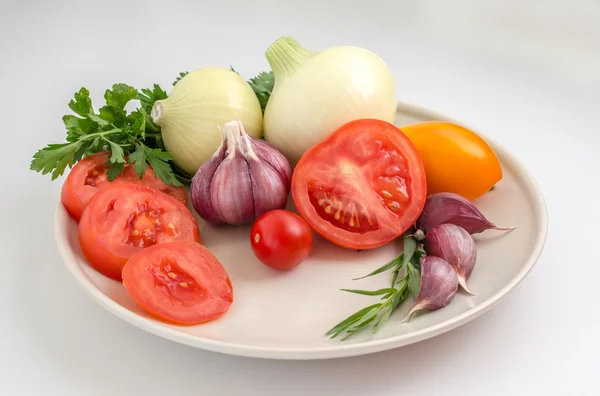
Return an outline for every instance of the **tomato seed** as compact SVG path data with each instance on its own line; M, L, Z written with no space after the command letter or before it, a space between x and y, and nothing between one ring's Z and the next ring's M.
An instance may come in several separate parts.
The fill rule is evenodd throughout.
M386 190L382 190L381 193L383 197L387 199L391 199L392 198L392 194L388 191Z

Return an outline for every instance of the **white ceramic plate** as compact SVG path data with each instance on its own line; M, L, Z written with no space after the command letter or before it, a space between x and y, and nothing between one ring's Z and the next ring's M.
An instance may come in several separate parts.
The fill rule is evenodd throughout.
M365 330L345 341L327 338L324 333L338 322L359 309L375 302L376 298L341 292L340 288L374 289L388 286L389 273L359 281L350 280L381 266L400 252L400 239L376 250L359 252L342 249L316 237L311 257L292 271L282 272L272 270L255 260L249 242L249 227L217 229L200 221L203 244L213 251L229 272L234 289L235 299L229 311L221 318L211 322L190 327L170 325L156 320L136 305L119 282L107 278L90 268L83 259L77 240L77 226L59 202L55 222L55 232L59 249L69 270L94 300L115 315L138 327L161 337L202 349L237 355L278 359L321 359L366 354L398 347L424 340L457 327L487 311L502 297L519 283L533 267L544 245L547 229L547 214L544 200L534 180L518 160L500 146L484 136L498 154L503 167L504 177L494 190L477 200L476 204L491 221L501 225L519 227L510 233L488 231L477 236L478 261L469 281L470 287L479 294L473 297L459 292L452 303L443 309L414 316L409 323L399 323L411 304L411 297L401 305L377 334ZM428 120L458 121L408 104L399 104L396 125L400 126Z

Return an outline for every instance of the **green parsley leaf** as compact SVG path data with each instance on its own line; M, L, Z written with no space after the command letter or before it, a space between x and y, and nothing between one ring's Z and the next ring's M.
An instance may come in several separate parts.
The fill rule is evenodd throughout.
M180 72L178 77L176 79L172 84L174 86L184 77L188 74L190 73L186 71L184 72Z
M50 144L35 153L32 161L30 165L30 169L46 174L52 172L52 181L64 173L65 168L72 165L74 162L74 157L81 144L80 142L72 142L74 143Z
M106 90L104 97L106 101L106 106L112 107L123 110L128 102L138 97L138 91L133 87L122 83L118 83L113 85L111 90Z
M105 140L110 146L111 155L109 159L109 161L113 164L121 163L123 164L126 162L124 156L124 152L121 146L118 144L110 140L106 139Z
M122 174L124 169L124 163L114 163L109 166L109 167L106 172L108 181L111 181L118 177L118 175Z
M182 184L175 176L168 162L174 159L171 154L160 149L152 149L144 145L143 144L145 158L154 171L155 176L167 184L170 184L174 186L182 186Z
M82 87L74 96L74 100L69 101L69 107L77 114L85 118L92 110L92 104L91 100L89 96L89 92L86 88Z
M139 178L143 177L147 167L146 163L145 146L137 144L134 152L129 155L128 161L130 164L134 164L134 169Z
M68 132L68 137L76 140L78 136L79 137L97 131L98 125L94 122L88 118L82 118L72 115L65 115L63 118L63 122Z
M255 77L251 78L248 82L254 91L258 99L262 109L263 113L266 107L268 101L273 90L274 84L274 77L273 72L262 72Z

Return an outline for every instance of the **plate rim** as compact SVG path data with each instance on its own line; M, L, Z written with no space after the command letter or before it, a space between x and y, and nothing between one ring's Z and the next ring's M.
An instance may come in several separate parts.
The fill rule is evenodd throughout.
M422 341L452 330L476 318L489 311L506 295L524 280L538 261L547 239L548 227L548 210L544 196L535 178L518 158L489 136L469 127L464 123L453 118L414 104L398 101L396 109L423 115L427 118L456 123L473 130L492 146L494 150L510 160L517 167L519 178L524 180L531 190L529 194L534 202L536 225L539 229L533 247L526 263L516 276L511 279L504 287L484 301L460 314L434 325L415 331L381 339L351 344L340 343L329 346L307 347L289 347L255 346L208 339L180 332L161 323L139 315L120 305L105 294L90 280L81 267L77 264L77 260L65 239L63 229L66 212L59 199L54 218L54 235L62 258L69 271L94 301L111 313L128 323L142 330L174 342L209 351L231 355L255 358L287 360L307 360L328 359L364 355L397 348Z

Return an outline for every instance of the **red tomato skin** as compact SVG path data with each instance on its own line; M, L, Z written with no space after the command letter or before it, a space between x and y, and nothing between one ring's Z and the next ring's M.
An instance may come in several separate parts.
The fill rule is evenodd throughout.
M79 161L70 171L61 189L61 202L71 217L78 221L80 221L84 208L98 191L99 189L112 184L119 183L129 183L147 186L158 190L173 196L179 200L186 206L188 203L188 196L185 188L168 185L155 177L152 168L148 166L142 179L139 179L132 165L126 164L123 173L111 182L108 181L105 173L107 168L104 165L108 160L110 154L106 152L100 152L92 155ZM98 175L91 175L95 169ZM91 184L86 184L86 179L90 180Z
M84 209L78 228L78 239L83 254L90 266L107 277L120 281L122 268L130 257L135 253L143 249L143 245L134 246L125 241L132 236L127 231L128 224L135 212L135 206L141 201L154 203L148 207L156 206L162 209L161 219L165 218L174 225L176 231L156 232L152 227L152 235L156 237L156 244L181 239L200 242L200 233L195 218L188 208L179 201L171 196L154 189L136 184L118 183L101 188ZM106 210L112 201L112 207L118 207L118 210ZM164 229L165 222L161 220Z
M375 249L397 238L415 223L424 207L427 194L425 168L414 145L399 128L387 122L373 119L362 119L348 122L306 152L296 166L292 178L292 198L298 213L318 235L339 246L350 249L363 250ZM405 159L407 189L410 193L410 199L401 216L386 215L386 209L384 205L379 206L374 204L379 198L372 198L374 191L372 186L363 181L360 189L348 195L359 201L364 200L368 201L367 208L377 215L378 222L376 231L354 232L341 228L322 218L317 209L310 201L307 181L322 169L327 169L331 175L332 164L340 166L341 162L352 163L356 156L352 151L357 146L353 142L359 138L368 143L374 143L367 138L374 136L388 143L387 150L400 151L400 157ZM369 167L369 160L358 166L354 166L352 170L362 172L364 167ZM332 188L339 188L339 185L328 185ZM324 176L324 178L341 175L338 173L331 176ZM337 181L343 188L343 182ZM371 179L371 184L376 182Z
M305 221L299 216L294 213L284 210L272 210L262 215L256 220L251 229L250 238L252 249L257 258L264 264L276 270L288 270L297 266L309 256L312 249L313 238L311 229Z
M234 297L233 288L228 273L211 251L196 242L180 240L151 246L133 255L124 266L122 272L123 284L131 297L145 310L152 315L164 321L180 325L192 325L213 320L225 314L233 303ZM159 271L164 268L165 264L177 268L172 270L173 279ZM190 297L185 300L187 304L174 304L169 301L175 297ZM193 286L191 282L196 282L198 293L186 295ZM185 287L180 286L180 278L185 277ZM164 285L165 281L169 287L161 287L156 284Z

